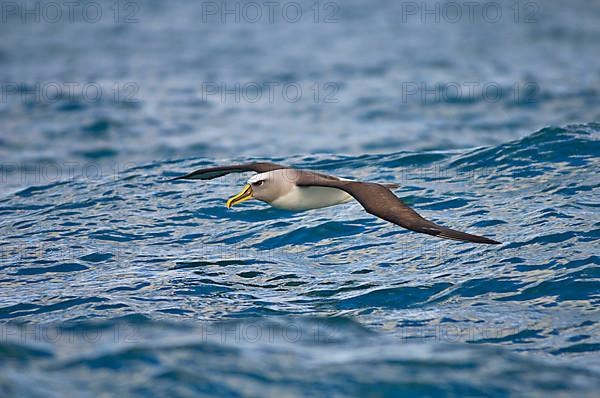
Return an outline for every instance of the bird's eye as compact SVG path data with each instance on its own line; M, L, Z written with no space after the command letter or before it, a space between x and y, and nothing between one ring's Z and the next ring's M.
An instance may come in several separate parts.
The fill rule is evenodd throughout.
M263 185L264 181L263 180L259 180L261 181L257 181L254 185L256 186L260 186Z

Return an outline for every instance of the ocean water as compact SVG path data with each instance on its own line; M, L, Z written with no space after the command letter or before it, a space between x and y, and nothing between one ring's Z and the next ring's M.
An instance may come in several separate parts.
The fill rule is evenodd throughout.
M304 16L294 24L285 19L234 22L206 12L204 2L149 2L119 3L118 24L109 3L96 2L105 16L93 24L76 13L74 21L22 20L20 14L2 15L0 50L1 99L0 110L0 397L182 396L597 396L600 389L599 239L600 93L600 7L593 1L519 3L516 20L512 2L495 2L505 16L494 23L476 13L474 21L422 20L420 15L404 15L401 1L318 3L317 23L312 3L297 2ZM504 242L497 246L460 243L412 233L368 215L357 203L298 213L284 212L251 200L228 210L224 202L246 182L247 174L206 181L167 181L197 168L261 159L359 180L400 183L396 194L426 217L442 224ZM251 88L269 83L303 90L296 102L278 90L255 101ZM101 87L99 99L77 89L71 98L65 92L66 83ZM464 93L468 86L495 90ZM49 94L58 86L63 96Z
M503 241L501 246L473 245L440 240L405 231L367 215L358 204L293 214L250 202L228 211L223 203L244 181L239 177L207 182L165 182L169 176L214 163L204 158L153 162L95 182L77 179L22 190L1 200L2 228L2 372L0 389L13 396L63 396L72 389L131 396L160 394L293 395L313 394L395 396L399 391L408 395L489 395L594 394L600 383L598 316L598 182L600 124L544 129L503 145L460 151L428 151L356 156L298 156L287 160L291 165L368 180L402 182L397 194L430 218Z

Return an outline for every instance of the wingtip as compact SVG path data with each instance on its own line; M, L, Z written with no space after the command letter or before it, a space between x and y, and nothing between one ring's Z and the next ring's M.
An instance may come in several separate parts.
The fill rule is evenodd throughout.
M488 241L483 243L498 245L503 243L501 242L490 239L487 239Z
M476 243L489 244L498 245L503 243L486 237L476 235L472 235L476 238L472 239L466 241L468 241Z
M470 234L454 230L446 229L438 233L432 235L442 238L459 241L466 242L481 244L492 244L497 245L502 243L492 239L477 235ZM422 232L428 233L424 231L418 231Z
M190 173L183 175L182 175L172 178L166 181L188 180L191 180L204 179L195 175L195 172L192 173Z
M464 241L476 243L487 244L498 245L503 243L492 239L475 235L476 239L469 239Z

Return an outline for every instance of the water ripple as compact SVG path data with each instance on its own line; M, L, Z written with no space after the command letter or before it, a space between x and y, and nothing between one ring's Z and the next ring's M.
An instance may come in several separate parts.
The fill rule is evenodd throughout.
M425 216L451 226L494 237L504 242L500 247L476 246L437 239L401 229L370 216L357 203L295 214L248 202L228 211L223 202L243 183L245 178L169 183L163 179L194 167L216 164L204 158L149 163L118 179L107 177L92 184L76 179L18 191L3 198L0 209L4 239L0 240L3 300L0 313L8 339L1 342L7 371L0 377L0 389L10 384L25 395L36 394L22 378L49 382L53 391L64 391L54 380L59 371L65 385L84 383L94 390L112 382L126 395L151 383L157 390L172 388L210 393L217 391L239 392L239 385L258 391L276 391L280 376L309 392L311 383L348 392L367 391L376 380L408 393L436 394L440 385L459 393L479 394L488 393L525 395L533 391L588 391L598 385L599 312L597 243L600 230L594 212L598 204L597 158L600 125L592 124L543 129L525 138L501 145L464 151L399 153L353 157L312 155L292 158L290 164L370 181L396 181L402 185L396 192ZM89 341L97 329L110 330L112 341L90 343L84 336L71 341L32 341L28 336L15 340L23 326L35 327L85 331ZM330 341L268 339L267 328L256 343L248 343L261 321L292 338L299 330L312 337L317 329L338 339ZM213 340L222 320L233 330L249 334L232 341ZM133 329L142 342L128 346L122 341ZM301 370L283 374L288 359ZM461 367L481 376L465 379ZM27 371L22 369L23 360L33 361ZM204 374L206 363L212 363L213 371ZM539 372L519 372L534 365ZM505 383L509 375L520 382ZM115 327L121 339L114 341ZM410 374L411 383L402 382Z

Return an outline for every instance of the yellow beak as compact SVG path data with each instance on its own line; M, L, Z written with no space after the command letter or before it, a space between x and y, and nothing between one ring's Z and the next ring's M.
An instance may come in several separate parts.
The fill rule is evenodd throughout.
M234 196L229 199L228 200L226 204L227 208L231 208L234 205L253 198L253 193L252 188L248 183L242 190L241 192Z

